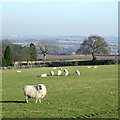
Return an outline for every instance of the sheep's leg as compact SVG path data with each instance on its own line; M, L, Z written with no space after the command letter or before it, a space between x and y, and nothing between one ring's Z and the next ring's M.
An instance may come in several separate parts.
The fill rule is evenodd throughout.
M36 104L38 100L36 98Z
M25 96L25 100L27 104L28 102L28 96Z
M39 99L39 103L41 103L41 99Z

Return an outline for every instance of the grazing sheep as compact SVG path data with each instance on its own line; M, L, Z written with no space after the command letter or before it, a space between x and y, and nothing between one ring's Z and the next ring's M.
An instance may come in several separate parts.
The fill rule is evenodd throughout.
M54 74L54 71L50 71L51 76L55 75Z
M60 70L58 70L57 74L58 76L61 75L62 71Z
M46 86L42 84L39 84L36 86L29 85L24 87L23 89L25 97L26 104L27 102L28 104L28 99L31 98L36 99L36 104L39 99L39 103L41 103L41 99L45 97L46 95Z
M76 70L75 71L76 75L80 75L80 71Z
M89 65L88 68L91 68Z
M45 73L40 76L42 77L47 77L47 74Z
M62 70L62 68L59 68L59 70Z
M66 76L68 76L69 73L67 69L64 69L65 75Z
M56 67L53 67L53 69L56 69Z
M66 69L64 69L64 72L69 71Z
M68 76L69 72L67 70L65 73L65 76Z
M17 72L21 72L19 69Z
M94 68L97 68L97 66L94 66Z

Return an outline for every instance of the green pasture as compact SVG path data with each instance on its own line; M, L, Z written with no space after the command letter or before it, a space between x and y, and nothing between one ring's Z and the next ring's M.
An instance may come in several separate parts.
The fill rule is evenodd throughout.
M81 66L61 67L64 68L62 69L67 68L69 72L69 76L64 76L63 72L61 76L57 76L57 72L60 67L59 67L55 70L54 70L50 67L45 68L41 67L41 68L20 69L22 73L19 73L15 72L19 69L11 70L3 70L2 73L2 117L5 118L118 118L118 65L102 65L104 66L99 66L96 70L92 65L90 69L89 69L85 66ZM46 98L42 99L42 103L35 103L35 99L29 99L29 103L24 103L24 99L25 99L23 92L23 87L27 85L34 85L41 84L39 83L45 84L47 88L47 93ZM49 77L43 78L39 77L43 73L47 73ZM77 69L81 72L80 76L75 75L74 71L76 70ZM55 72L55 76L50 76L50 70L56 71Z

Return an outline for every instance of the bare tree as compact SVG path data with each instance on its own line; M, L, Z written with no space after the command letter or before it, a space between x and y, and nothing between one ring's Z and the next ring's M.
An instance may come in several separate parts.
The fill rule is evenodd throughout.
M46 57L49 52L50 54L50 48L51 44L47 42L43 41L40 41L40 43L39 41L37 45L39 50L38 51L38 52L43 54L43 60L46 61Z
M42 53L43 55L43 60L46 61L47 54L59 54L59 53L61 49L62 48L58 45L57 44L46 41L40 41L40 43L39 41L37 45L38 51L38 53Z
M95 55L96 53L99 54L107 55L108 54L108 50L107 49L108 45L104 40L104 38L96 35L90 35L92 36L88 37L88 40L84 40L80 46L80 47L77 51L76 53L79 54L79 53L84 54L92 54L93 59L91 60L96 60L96 56Z

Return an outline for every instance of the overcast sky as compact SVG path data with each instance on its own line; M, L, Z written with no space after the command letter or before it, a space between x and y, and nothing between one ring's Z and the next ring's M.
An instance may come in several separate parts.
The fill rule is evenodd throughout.
M4 2L6 3L2 3L2 31L3 35L21 35L19 34L28 35L78 35L76 36L85 35L89 36L90 35L95 34L103 36L117 36L118 32L118 3L116 2L15 2Z

